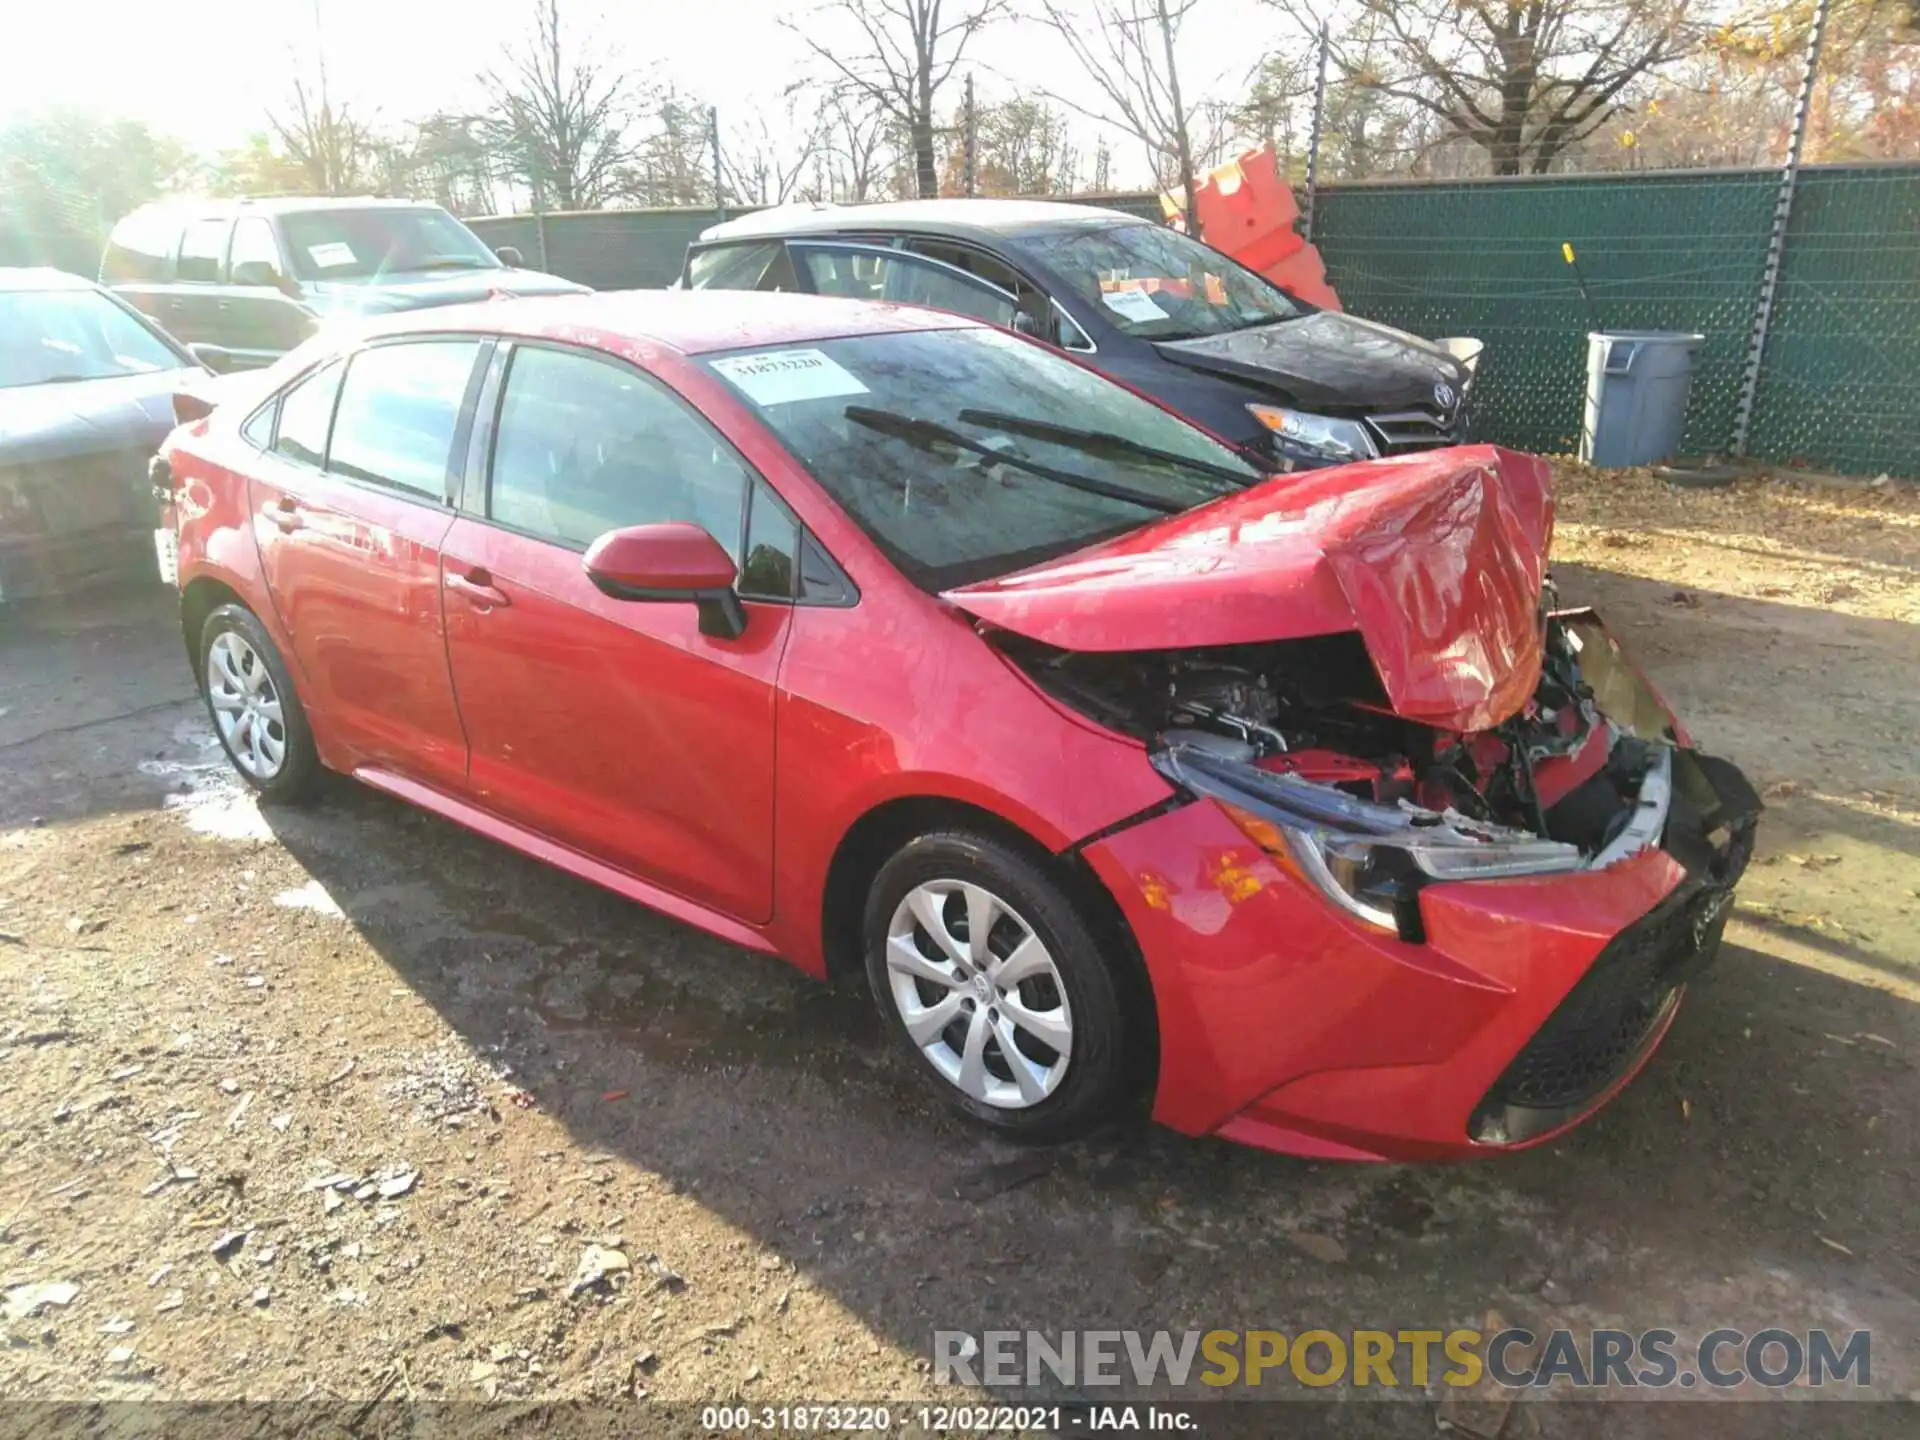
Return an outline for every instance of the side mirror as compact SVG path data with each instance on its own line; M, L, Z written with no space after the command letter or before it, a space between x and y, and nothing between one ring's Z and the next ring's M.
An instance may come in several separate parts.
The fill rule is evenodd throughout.
M279 287L282 279L281 273L275 265L265 260L246 260L234 265L231 272L231 282L237 286L254 287Z
M642 602L690 602L698 605L701 634L734 640L746 631L746 615L735 588L736 564L710 533L696 524L675 521L629 527L604 533L590 546L584 558L584 570L596 588L613 599Z
M516 247L509 245L497 247L494 252L501 262L509 267L520 268L524 266L524 258L521 251Z
M233 358L231 352L223 346L205 343L193 343L187 347L191 356L214 374L228 374L233 368Z

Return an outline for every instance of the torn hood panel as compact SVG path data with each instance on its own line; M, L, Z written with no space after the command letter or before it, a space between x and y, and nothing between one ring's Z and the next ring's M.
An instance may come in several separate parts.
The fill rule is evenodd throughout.
M1495 447L1475 445L1285 476L1032 569L945 592L944 598L981 621L1060 649L1110 652L1254 643L1358 630L1397 714L1447 729L1484 730L1518 711L1537 686L1541 664L1540 600L1552 530L1550 480L1544 460Z

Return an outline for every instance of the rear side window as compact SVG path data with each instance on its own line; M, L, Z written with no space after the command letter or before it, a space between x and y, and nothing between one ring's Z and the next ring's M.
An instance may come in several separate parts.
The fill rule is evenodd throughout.
M226 220L195 221L185 228L177 264L176 277L179 282L211 283L219 280L231 222Z
M688 269L689 287L695 289L790 291L797 289L793 268L784 245L777 241L764 241L728 246L719 246L697 252L690 259Z
M145 211L128 216L113 230L103 258L100 279L105 284L163 281L180 231L180 223L163 212Z
M626 367L566 351L524 347L515 351L508 374L495 443L488 512L497 523L582 549L608 530L644 523L688 520L707 529L730 555L740 555L742 515L750 471L723 440L655 382Z
M344 367L338 362L332 362L293 386L281 399L278 425L273 445L274 452L287 459L316 466L324 463L328 433Z
M479 348L478 341L424 341L384 345L362 351L352 359L339 402L326 463L329 473L406 490L444 503L452 446Z

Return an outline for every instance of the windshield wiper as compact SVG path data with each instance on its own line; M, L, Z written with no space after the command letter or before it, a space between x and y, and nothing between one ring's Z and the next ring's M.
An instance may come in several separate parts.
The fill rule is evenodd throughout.
M1176 501L1047 466L1018 455L986 445L942 423L894 411L851 404L842 412L849 421L922 447L940 442L1082 491L1165 514L1178 514L1191 507Z
M985 410L962 409L956 418L963 423L1025 436L1095 455L1139 457L1230 482L1237 488L1244 488L1264 477L1157 448L1129 438L1061 425L1038 419Z

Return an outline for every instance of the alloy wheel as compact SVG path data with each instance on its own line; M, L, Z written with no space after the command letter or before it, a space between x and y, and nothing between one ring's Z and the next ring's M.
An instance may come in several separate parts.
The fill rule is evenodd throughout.
M998 895L976 884L955 880L935 880L918 884L899 901L889 926L885 957L889 992L910 1039L938 1072L970 1098L996 1108L1021 1109L1040 1103L1056 1091L1067 1073L1072 1049L1072 1019L1061 974L1047 947L1030 924Z
M259 782L271 781L286 762L287 740L281 698L262 656L240 633L226 629L209 646L206 665L207 690L214 720L227 750L237 766Z

